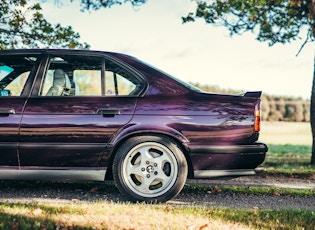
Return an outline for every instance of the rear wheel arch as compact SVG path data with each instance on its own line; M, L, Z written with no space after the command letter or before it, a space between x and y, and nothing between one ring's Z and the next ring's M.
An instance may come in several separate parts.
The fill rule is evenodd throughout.
M130 199L136 201L160 202L170 199L179 193L188 177L188 173L190 166L190 161L187 157L185 148L176 140L169 136L156 133L143 133L140 135L133 135L119 142L112 151L111 160L112 164L108 166L111 167L114 177L115 182L121 192ZM170 172L173 175L162 175L165 171L164 167L157 162L155 170L156 170L157 180L163 181L161 187L157 188L153 184L153 188L151 191L151 186L145 189L140 188L143 186L149 186L145 183L152 183L147 181L149 180L139 172L135 174L128 172L140 164L143 170L147 166L142 166L145 157L141 154L136 158L139 158L135 165L130 166L134 160L130 159L135 156L132 152L136 149L146 148L150 147L150 153L156 149L160 149L163 153L163 155L151 158L148 158L150 162L158 161L161 157L165 162L169 162L167 166L171 167ZM155 180L152 182L158 184ZM148 177L149 173L145 172ZM153 179L154 174L151 174Z
M115 143L113 148L110 154L108 165L108 167L105 179L107 180L111 180L113 179L112 172L113 161L116 154L121 145L126 142L129 138L144 136L142 137L149 136L158 136L163 137L169 139L174 142L175 142L182 152L183 153L187 163L188 167L188 173L187 178L193 178L194 172L193 173L193 168L189 154L187 149L180 139L178 139L171 135L163 134L165 133L153 132L141 132L141 134L139 133L134 133L124 137Z

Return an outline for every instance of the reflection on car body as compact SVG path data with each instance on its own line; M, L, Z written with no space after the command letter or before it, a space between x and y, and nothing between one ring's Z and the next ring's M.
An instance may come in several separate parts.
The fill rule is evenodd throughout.
M80 50L40 49L36 50L14 50L0 51L0 179L87 180L103 181L112 178L121 192L132 201L166 201L177 195L181 190L187 178L207 178L225 176L253 175L260 170L267 151L266 144L257 142L260 128L260 100L261 92L248 92L241 95L223 95L206 93L163 72L133 57L123 54L108 52Z

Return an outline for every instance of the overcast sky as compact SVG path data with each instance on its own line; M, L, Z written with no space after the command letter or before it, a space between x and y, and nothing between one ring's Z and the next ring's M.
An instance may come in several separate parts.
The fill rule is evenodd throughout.
M51 23L60 23L64 26L71 25L73 29L81 34L81 40L90 44L92 49L126 53L145 61L187 82L197 82L201 84L216 85L222 88L230 88L245 91L261 90L268 94L276 95L299 96L308 99L310 96L313 73L315 45L311 43L307 44L297 58L296 54L304 40L298 40L290 44L271 47L266 43L261 43L255 40L255 35L247 33L241 36L229 37L228 31L224 28L205 24L202 20L187 24L182 24L181 17L186 15L195 8L195 3L190 0L150 0L144 5L136 9L127 4L97 11L80 12L79 0L72 3L68 0L61 6L54 5L54 1L43 3L44 14Z

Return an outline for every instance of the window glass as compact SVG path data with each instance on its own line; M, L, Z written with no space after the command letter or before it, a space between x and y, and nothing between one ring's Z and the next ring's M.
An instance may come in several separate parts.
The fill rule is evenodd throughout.
M106 61L105 65L106 67L105 78L106 76L105 87L105 91L107 96L113 96L111 95L118 96L133 95L137 95L141 92L142 87L141 83L138 78L126 71L125 69L110 61Z
M77 92L81 96L100 96L102 95L101 86L102 85L101 80L101 70L75 70L74 73L73 77L74 81L77 85L78 89L81 91Z
M7 56L5 57L1 56L0 59L0 96L20 96L22 93L26 82L32 69L35 65L37 57L29 57L21 55L16 55L12 56Z
M44 83L42 87L41 94L43 96L102 96L101 70L102 62L102 58L98 57L93 57L73 55L63 55L61 56L53 57L50 61L49 69L46 72Z
M43 85L41 91L41 96L116 96L139 95L143 86L139 78L127 71L123 67L108 60L105 61L102 57L94 57L74 55L62 55L51 58L49 67L46 73ZM102 74L102 62L105 66L105 74Z
M106 84L105 82L106 90L106 95L130 95L131 92L136 89L136 85L127 79L120 75L110 71L106 71Z

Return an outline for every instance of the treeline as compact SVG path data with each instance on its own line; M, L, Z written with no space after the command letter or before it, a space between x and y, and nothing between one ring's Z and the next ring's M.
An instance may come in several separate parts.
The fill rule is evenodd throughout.
M280 96L275 96L263 94L261 98L262 102L261 103L262 116L262 120L269 121L284 121L305 122L310 122L310 100L305 100L301 98L296 97ZM244 91L239 91L231 89L222 89L217 86L203 85L198 84L200 83L191 83L196 86L202 90L207 92L227 94L237 94L244 93Z

